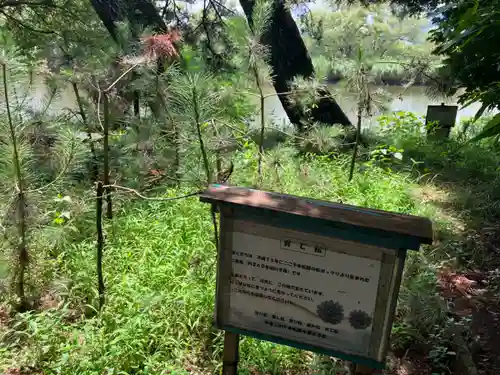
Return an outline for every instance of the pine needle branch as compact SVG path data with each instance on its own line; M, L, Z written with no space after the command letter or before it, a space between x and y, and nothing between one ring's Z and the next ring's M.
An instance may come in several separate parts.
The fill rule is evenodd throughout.
M108 88L104 90L105 93L109 93L116 85L116 84L120 82L121 78L122 79L131 71L136 67L141 64L141 62L137 62L131 66L116 79Z
M109 133L110 119L109 96L107 90L104 94L104 118L103 141L103 181L104 185L109 185L110 166L109 163ZM112 219L113 215L112 206L112 197L110 188L104 188L107 205L106 215L108 219Z
M211 184L211 178L212 180L211 172L205 147L202 135L201 128L198 98L196 87L193 84L192 91L192 101L193 107L194 117L198 138L198 140L203 160L205 170L207 179L207 185Z
M200 194L203 190L200 190L195 192L180 196L174 197L148 197L142 194L138 191L135 189L115 184L112 184L108 185L103 185L103 188L113 188L111 189L121 190L135 195L142 199L146 200L155 201L170 201L183 199L195 196Z
M14 156L15 162L14 161L17 180L19 187L19 192L22 193L23 191L22 177L21 168L19 161L19 155L17 142L17 138L13 124L8 93L7 74L7 69L5 64L2 64L3 85L6 105L7 114L8 118L10 134L12 140Z
M63 166L56 177L53 180L46 184L38 188L34 189L26 190L26 193L34 193L42 191L53 185L61 179L66 173L73 160L75 148L76 145L75 142L71 142L71 147L69 155Z
M90 168L90 175L93 182L97 182L99 173L98 168L98 159L96 153L94 144L92 141L92 134L90 126L84 109L83 104L77 84L73 81L72 83L73 90L76 97L79 110L81 118L87 134L87 138L89 142L89 146L92 159L92 164Z
M17 181L16 182L17 194L16 211L17 217L18 245L17 247L19 266L16 283L18 296L20 300L20 310L26 310L28 305L25 293L25 275L29 262L29 256L27 246L26 205L26 198L24 188L24 183L21 169L21 165L18 148L17 136L12 119L8 92L7 73L6 63L2 63L2 68L3 86L9 125L10 134L13 150L13 161L15 168Z
M260 133L259 144L258 167L258 171L259 185L263 184L262 183L262 161L264 149L265 121L265 98L262 87L261 82L261 78L259 74L258 69L255 64L252 69L259 92L260 98Z
M231 129L236 132L240 133L243 136L247 136L248 134L248 133L242 130L237 128L230 124L220 120L218 120L218 122L227 127Z

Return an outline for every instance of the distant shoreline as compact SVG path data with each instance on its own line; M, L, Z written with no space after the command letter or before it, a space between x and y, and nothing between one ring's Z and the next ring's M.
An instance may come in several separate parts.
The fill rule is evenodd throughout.
M373 83L374 85L387 86L403 86L409 82L400 78L389 78L381 77L375 79ZM336 84L342 81L343 77L340 75L330 75L326 80L327 83L332 84ZM416 79L412 84L412 86L418 86L425 87L426 85L424 80L420 79Z

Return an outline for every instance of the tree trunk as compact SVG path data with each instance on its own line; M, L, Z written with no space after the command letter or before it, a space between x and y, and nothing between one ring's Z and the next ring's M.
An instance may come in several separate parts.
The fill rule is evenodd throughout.
M103 191L104 192L102 181L98 181L96 188L96 219L97 241L97 252L96 263L98 282L99 306L100 311L103 307L105 302L105 287L103 275L103 252L105 243L104 236L102 221Z
M270 64L273 70L274 77L273 84L277 93L291 92L291 81L296 77L313 78L315 73L312 62L298 28L290 12L282 0L274 0L275 5L271 19L271 24L262 38L262 43L270 48ZM303 129L304 122L319 122L327 124L339 124L352 127L351 122L342 110L326 87L318 90L317 95L322 98L310 110L310 119L308 119L306 113L298 106L290 101L287 95L279 95L280 100L290 120L299 130ZM239 0L250 25L252 25L253 0Z
M313 78L315 73L312 62L298 28L290 12L286 7L283 0L274 0L275 4L270 26L264 36L262 42L270 47L271 55L270 64L273 70L274 76L273 84L277 93L291 92L291 81L296 77ZM101 0L91 0L92 5L108 30L116 40L116 22L126 17L131 22L143 27L152 26L156 31L167 30L164 22L152 3L147 0L129 0L124 2L127 6L125 11L120 11L120 0L107 1ZM321 98L308 112L302 109L285 95L279 95L280 100L289 119L299 130L303 129L305 122L319 122L327 124L339 124L352 128L351 122L334 99L326 87L325 87L318 90L317 94ZM252 16L254 0L239 0L250 25L252 25Z
M119 0L90 0L92 6L108 31L116 42L119 42L119 37L117 33L117 27L116 23L127 19L131 24L134 35L137 30L152 26L155 32L161 32L167 30L166 25L152 2L148 0L129 0L125 1Z

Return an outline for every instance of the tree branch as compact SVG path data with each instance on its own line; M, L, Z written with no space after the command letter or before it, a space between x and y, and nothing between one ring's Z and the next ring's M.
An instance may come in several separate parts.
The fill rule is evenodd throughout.
M130 67L117 78L108 88L103 91L106 93L106 94L110 92L117 83L126 75L136 67L140 64L140 62L135 64L134 64Z
M58 174L53 180L46 184L38 188L29 190L26 190L27 193L39 192L44 190L53 185L64 176L64 175L68 169L68 168L72 162L74 155L74 151L76 147L75 143L72 141L71 145L71 149L68 157L64 165L61 169Z
M25 28L33 32L44 34L57 34L53 31L36 29L35 28L24 23L18 19L10 15L4 11L0 10L0 13L4 15L5 17ZM2 5L0 5L0 9L2 8Z
M24 6L22 5L33 6L39 6L56 7L56 4L51 0L32 1L16 0L6 0L1 2L0 3L0 8L9 7Z
M202 190L191 193L182 196L167 198L169 197L148 197L141 194L141 193L134 189L114 184L109 184L111 185L104 185L103 188L112 188L118 190L120 190L131 193L137 196L142 199L148 200L161 201L169 201L182 199L198 195L202 192Z

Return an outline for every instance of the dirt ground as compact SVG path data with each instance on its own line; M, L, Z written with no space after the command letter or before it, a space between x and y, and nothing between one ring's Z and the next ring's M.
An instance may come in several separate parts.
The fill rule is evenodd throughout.
M482 269L471 270L466 272L459 272L451 268L443 268L439 275L439 283L441 294L447 301L451 309L451 313L458 318L465 317L471 320L470 330L466 331L470 352L479 375L500 375L500 231L496 230L487 240L488 259ZM387 375L430 375L434 374L427 358L419 353L407 353L401 358L389 358Z
M426 358L421 355L414 353L409 353L403 358L389 358L388 364L389 370L386 371L385 374L390 375L432 375L432 369Z
M478 371L479 375L500 375L500 309L499 298L500 265L495 262L490 262L488 269L460 273L449 270L440 275L442 294L451 304L453 313L457 316L469 317L471 321L469 344L469 348ZM493 259L500 259L500 248L498 248L499 255Z
M500 308L497 303L489 302L485 304L473 314L473 319L472 334L478 337L478 348L474 353L474 358L480 375L489 375L500 374Z

